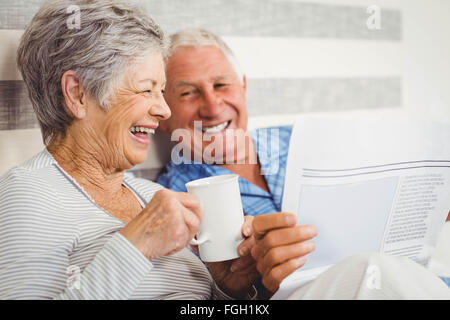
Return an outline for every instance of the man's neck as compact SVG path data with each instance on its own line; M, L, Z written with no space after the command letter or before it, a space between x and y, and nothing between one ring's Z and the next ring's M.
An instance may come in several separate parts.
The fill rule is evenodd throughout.
M243 178L254 184L264 190L270 192L264 177L261 173L261 168L260 164L258 160L256 149L252 140L250 139L249 147L247 148L245 153L245 157L239 161L235 161L234 163L227 164L223 164L217 165L237 174Z
M243 178L254 184L264 190L270 192L264 177L261 173L260 166L259 164L233 164L231 165L219 165L222 167L232 172L237 174Z

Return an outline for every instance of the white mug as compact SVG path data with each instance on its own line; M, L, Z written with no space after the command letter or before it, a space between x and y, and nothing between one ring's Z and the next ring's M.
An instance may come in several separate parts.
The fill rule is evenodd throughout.
M204 178L189 182L185 185L189 193L198 197L201 203L203 214L199 232L196 239L191 240L191 244L199 246L199 251L201 259L206 262L223 261L238 258L237 248L243 239L241 230L244 220L241 198L238 181L238 175L234 174Z

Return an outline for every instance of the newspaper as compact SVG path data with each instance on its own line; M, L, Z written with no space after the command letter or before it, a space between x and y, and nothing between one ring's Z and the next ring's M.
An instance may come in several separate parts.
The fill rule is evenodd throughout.
M290 143L283 199L283 211L297 213L299 224L313 224L318 228L318 235L314 240L317 249L307 256L306 264L283 281L273 299L285 299L296 289L312 280L329 267L356 253L377 252L408 257L423 265L427 265L450 209L450 125L442 123L395 117L386 118L362 116L357 117L305 115L298 118L294 126Z

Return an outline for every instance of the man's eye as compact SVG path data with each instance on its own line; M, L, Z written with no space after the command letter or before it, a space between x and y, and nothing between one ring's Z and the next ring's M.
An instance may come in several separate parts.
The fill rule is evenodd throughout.
M190 95L192 92L193 91L186 91L188 92L183 92L179 95L182 97Z
M218 83L213 86L216 88L218 88L223 87L227 85L226 83Z

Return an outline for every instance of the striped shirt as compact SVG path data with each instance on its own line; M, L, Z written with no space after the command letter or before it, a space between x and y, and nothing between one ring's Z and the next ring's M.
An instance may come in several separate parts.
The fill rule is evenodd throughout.
M126 224L99 207L80 186L59 166L49 152L45 149L23 165L13 168L0 178L0 299L230 299L216 285L204 264L187 248L173 255L150 261L127 240L119 232ZM131 173L125 173L123 183L127 187L145 204L150 201L154 193L163 187L150 181L136 178Z
M245 215L257 215L277 212L281 211L282 199L283 194L287 159L290 139L292 131L292 126L264 128L251 131L250 135L255 145L256 150L261 168L261 173L264 177L270 192L264 190L254 184L239 176L239 186L241 194L243 210ZM158 183L166 187L175 191L186 191L185 184L190 181L202 178L219 175L230 174L233 172L219 166L200 163L192 163L182 157L177 165L173 160L166 165L165 170L158 178Z

